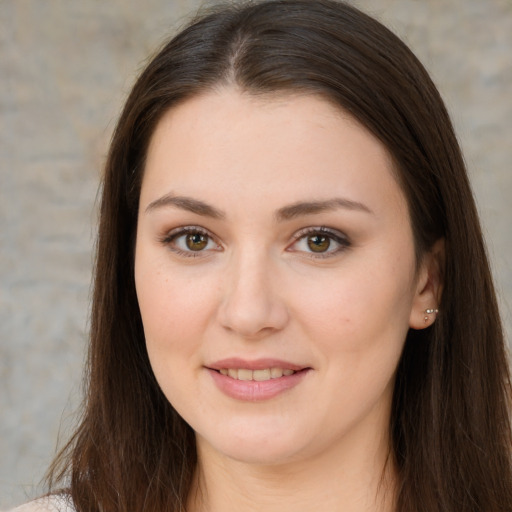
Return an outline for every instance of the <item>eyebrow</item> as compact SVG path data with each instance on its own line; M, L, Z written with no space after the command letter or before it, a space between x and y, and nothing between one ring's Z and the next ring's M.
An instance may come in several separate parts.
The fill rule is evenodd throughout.
M372 210L362 203L344 198L334 198L326 200L298 202L288 206L281 208L276 212L275 216L278 221L284 221L293 219L301 216L317 214L328 211L332 211L340 208L373 214ZM201 216L210 217L217 219L226 219L226 213L200 200L185 196L175 196L170 193L157 199L149 204L145 211L150 212L159 208L168 207L176 207Z
M370 214L375 214L372 210L362 203L344 198L333 198L328 200L318 201L298 202L280 209L276 212L276 217L279 221L290 220L302 216L316 214L328 211L332 211L341 208L350 210L359 211Z
M196 214L202 216L211 217L217 219L224 219L226 216L224 212L202 201L190 197L182 196L175 196L170 193L163 196L149 204L145 210L147 213L163 207L173 206Z

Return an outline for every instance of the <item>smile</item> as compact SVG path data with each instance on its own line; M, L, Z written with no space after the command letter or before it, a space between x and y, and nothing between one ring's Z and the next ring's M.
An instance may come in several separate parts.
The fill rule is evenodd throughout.
M216 386L224 395L237 400L251 402L269 400L291 390L300 384L312 370L312 367L298 365L280 360L274 359L261 359L254 361L249 361L237 358L230 358L212 364L205 367Z
M231 378L242 381L257 381L261 382L280 378L284 376L291 376L296 372L291 369L285 369L277 367L270 368L253 370L242 368L238 369L228 368L223 368L218 371L223 375Z

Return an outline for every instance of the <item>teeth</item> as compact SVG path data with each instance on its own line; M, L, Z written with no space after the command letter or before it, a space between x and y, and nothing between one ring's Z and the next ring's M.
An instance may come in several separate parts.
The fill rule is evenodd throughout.
M253 380L253 371L246 369L238 369L238 380L242 380L246 381Z
M271 377L271 373L270 369L264 369L262 370L255 370L251 373L253 373L253 380L258 381L265 381L270 379Z
M280 378L284 376L289 376L295 373L295 371L290 369L276 368L270 368L258 370L242 369L233 369L220 369L219 372L223 375L228 376L236 380L249 381L266 381L273 379Z
M285 371L281 368L271 368L271 378L279 378L283 376L284 372Z

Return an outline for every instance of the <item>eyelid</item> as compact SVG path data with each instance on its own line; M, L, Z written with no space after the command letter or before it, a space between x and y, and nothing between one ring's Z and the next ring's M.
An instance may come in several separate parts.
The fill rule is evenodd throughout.
M338 230L324 226L312 226L303 228L293 234L293 242L285 249L289 252L302 252L310 258L317 259L332 257L348 249L352 244L348 236L344 233ZM321 234L328 237L336 243L339 247L332 251L314 253L314 252L301 251L292 249L294 245L307 236L315 234Z
M292 243L287 246L286 251L300 253L314 259L319 259L332 257L347 249L352 245L348 236L339 230L323 226L310 226L299 230L292 235ZM187 225L174 228L166 232L163 236L159 237L159 242L174 253L186 257L205 257L212 251L219 251L223 250L222 245L216 236L208 230L200 226L194 225ZM338 245L336 249L317 253L294 249L293 246L306 237L315 234L320 234L328 237ZM189 233L198 233L207 236L217 247L213 249L206 249L198 251L189 250L185 251L176 246L172 246L172 242L178 238Z
M163 236L159 237L159 242L163 245L168 247L172 252L185 257L206 257L211 250L193 251L185 251L171 245L173 241L180 237L190 233L198 233L207 236L217 247L215 251L222 250L222 246L216 236L208 230L200 226L192 225L186 225L174 228L166 232Z

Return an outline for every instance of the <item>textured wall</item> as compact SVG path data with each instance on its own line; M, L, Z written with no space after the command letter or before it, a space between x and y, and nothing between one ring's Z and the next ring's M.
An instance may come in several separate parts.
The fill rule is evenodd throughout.
M183 16L198 6L200 0L108 0L0 0L0 509L37 493L37 484L54 451L61 418L67 419L79 400L81 371L87 328L91 256L94 234L96 187L106 148L120 106L144 59L162 38L183 23ZM512 0L358 0L357 5L380 18L411 45L432 74L448 104L465 151L487 237L508 330L511 334L512 276L512 167Z

